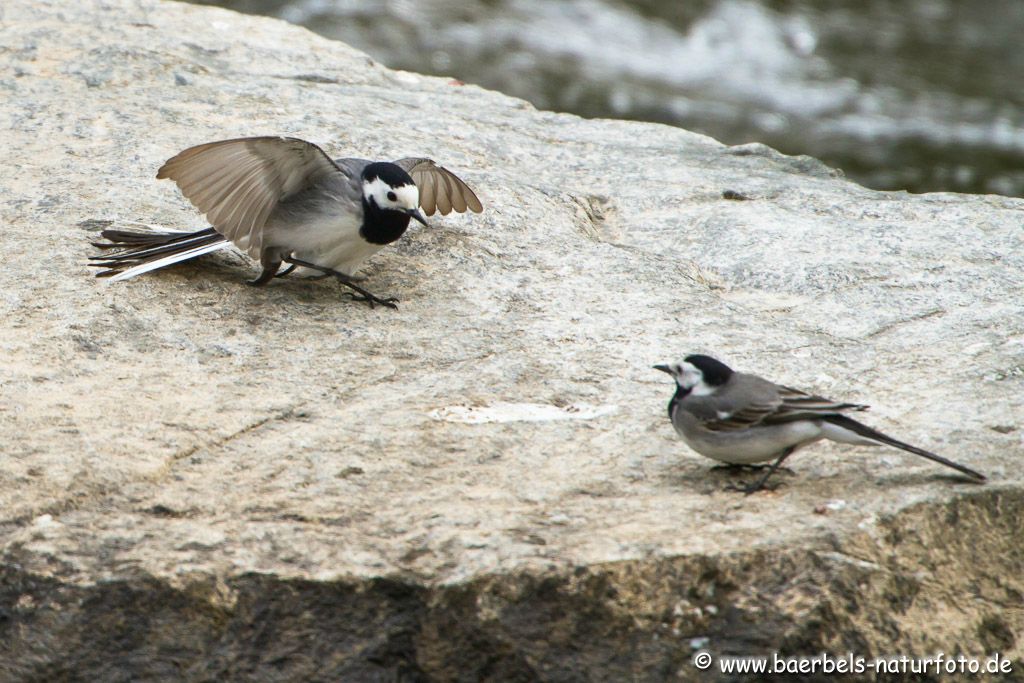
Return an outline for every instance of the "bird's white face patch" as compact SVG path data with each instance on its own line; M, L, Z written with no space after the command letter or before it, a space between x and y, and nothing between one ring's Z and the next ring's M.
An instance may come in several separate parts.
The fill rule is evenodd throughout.
M416 210L419 206L419 195L418 188L411 184L393 187L378 177L369 182L363 182L363 192L368 201L371 197L380 209L390 209L402 211Z
M684 361L678 365L677 383L685 390L689 390L691 395L696 396L705 396L714 392L714 388L708 385L704 380L702 371L692 364Z

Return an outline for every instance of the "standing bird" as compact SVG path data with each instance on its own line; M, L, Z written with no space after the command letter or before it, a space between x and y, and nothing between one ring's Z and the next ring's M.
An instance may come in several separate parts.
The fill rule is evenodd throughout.
M167 161L157 172L157 179L171 178L194 206L206 215L212 227L192 232L149 232L105 230L100 234L110 242L94 244L102 249L123 248L120 253L92 256L90 265L106 268L96 276L122 280L234 245L262 264L262 273L248 284L261 285L299 269L297 275L332 276L354 291L353 299L395 308L395 299L376 297L354 283L353 276L366 259L404 234L412 217L427 226L424 214L482 211L481 203L470 187L448 170L425 158L403 158L392 163L346 158L331 160L321 148L302 139L281 137L252 137L212 142L187 149Z
M732 465L749 465L775 459L767 472L755 483L742 489L749 494L761 489L771 475L798 448L822 439L857 445L889 445L926 458L961 472L978 481L985 481L986 477L976 471L935 454L889 437L843 414L847 411L864 411L868 406L834 401L773 383L755 375L735 372L723 363L706 355L689 355L680 363L653 367L672 376L676 383L676 391L668 406L668 413L674 427L690 448L707 457Z

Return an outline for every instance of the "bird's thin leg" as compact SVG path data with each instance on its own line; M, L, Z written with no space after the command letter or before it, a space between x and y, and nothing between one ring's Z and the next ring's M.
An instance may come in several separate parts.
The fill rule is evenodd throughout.
M245 281L252 286L261 286L267 283L274 278L282 262L278 261L276 262L268 263L264 264L261 274L256 279Z
M796 450L796 446L790 446L783 451L777 459L770 467L766 473L752 486L747 488L745 492L748 495L762 489L769 478L792 453Z
M297 266L301 266L314 269L333 277L346 286L353 290L358 294L350 294L355 301L366 301L372 309L377 303L394 309L398 307L394 304L398 300L394 298L382 299L353 283L351 278L343 273L289 256L284 259L287 263Z
M750 471L760 471L769 466L765 464L750 464L728 463L724 463L722 464L715 465L710 468L712 470L724 471L730 473L734 473Z
M797 446L790 446L784 450L770 467L767 472L758 479L754 484L743 487L732 487L736 490L742 491L747 495L749 495L763 489L768 479L792 453L796 450Z

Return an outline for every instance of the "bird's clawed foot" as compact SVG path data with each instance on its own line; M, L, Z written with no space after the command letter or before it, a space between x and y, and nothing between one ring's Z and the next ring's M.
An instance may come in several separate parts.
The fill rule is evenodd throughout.
M776 484L766 485L767 478L776 472L792 475L793 471L786 467L776 467L765 473L764 471L773 466L766 464L722 464L709 468L713 470L722 471L728 474L735 475L743 473L762 473L753 483L729 483L723 489L727 491L740 492L749 495L761 490L774 491L781 486L781 482Z
M771 487L767 487L766 483L773 473L780 469L783 462L797 449L796 445L785 448L764 474L757 479L753 484L748 484L740 486L731 485L727 486L726 490L742 491L745 495L750 495L761 490L773 490L779 486L777 484Z
M301 266L320 271L326 276L331 276L355 292L346 293L355 301L366 302L372 309L378 304L389 308L397 309L395 298L381 298L376 296L354 283L352 277L341 272L292 257L286 257L284 261L294 266Z
M740 492L746 495L750 495L759 491L775 491L783 484L780 482L769 485L762 480L759 480L752 483L736 484L729 484L724 487L724 491L736 492Z
M341 273L331 272L337 280L354 291L345 293L354 301L368 303L371 309L377 304L394 309L397 309L396 303L398 300L392 297L386 298L381 298L374 295L368 291L354 284L349 277Z
M359 302L366 302L372 309L377 304L388 307L393 309L397 309L396 303L398 302L398 299L393 297L384 298L384 299L378 297L360 289L361 293L353 292L344 293L354 301Z
M754 472L760 471L769 466L766 464L744 464L722 463L724 464L715 465L710 468L713 471L723 471L727 473Z

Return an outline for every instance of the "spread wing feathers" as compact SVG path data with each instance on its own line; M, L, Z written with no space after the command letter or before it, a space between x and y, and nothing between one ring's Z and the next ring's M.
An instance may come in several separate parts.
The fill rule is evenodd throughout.
M427 216L431 216L437 211L442 215L448 215L453 209L460 213L470 210L479 214L483 209L482 204L471 188L451 171L426 158L404 158L393 162L408 172L419 189L420 207Z
M259 259L262 248L262 231L268 217L281 200L309 187L325 175L341 171L319 146L296 138L274 137L254 137L219 141L189 148L170 159L158 170L157 179L170 178L177 184L183 194L201 211L220 234Z
M793 388L778 386L776 397L772 400L753 401L732 410L723 410L716 413L714 417L703 422L703 426L711 431L731 431L745 429L758 424L767 425L781 424L798 420L821 418L838 415L846 411L861 411L869 409L867 405L833 401L823 397L809 394Z

